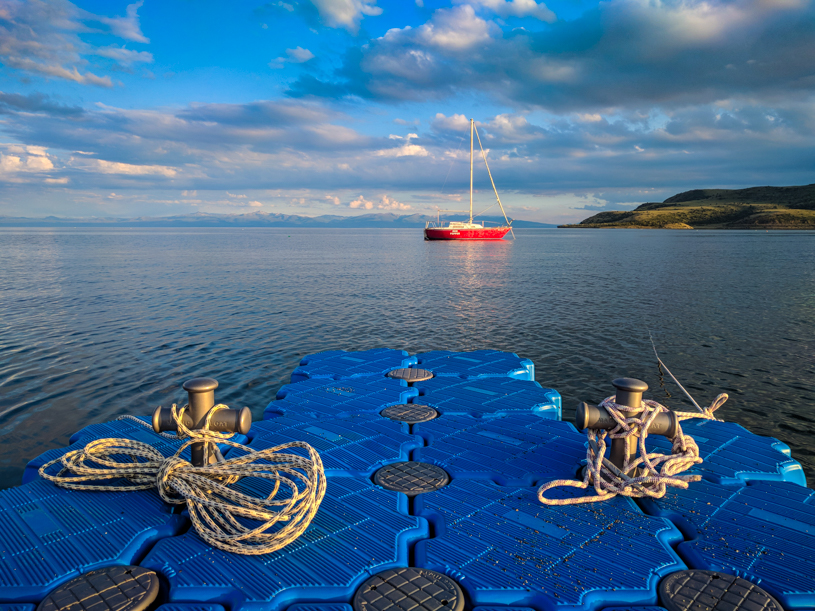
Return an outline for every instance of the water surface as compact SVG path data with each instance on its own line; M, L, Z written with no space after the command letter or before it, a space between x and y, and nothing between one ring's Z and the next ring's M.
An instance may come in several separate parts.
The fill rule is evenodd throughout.
M815 485L815 232L584 230L517 230L518 241L458 243L423 242L420 230L340 229L2 229L0 238L0 488L18 484L26 462L49 448L66 445L69 435L88 424L110 420L122 414L150 415L155 407L183 401L182 382L196 376L214 376L220 383L217 398L233 407L250 406L256 419L305 354L332 349L400 348L413 353L436 349L464 351L485 348L513 351L536 362L538 382L563 394L565 419L570 419L579 400L598 401L613 392L610 380L623 375L641 378L652 387L651 397L683 410L689 407L673 384L662 384L649 339L649 329L664 361L701 403L707 404L721 391L732 397L718 413L755 431L787 442Z

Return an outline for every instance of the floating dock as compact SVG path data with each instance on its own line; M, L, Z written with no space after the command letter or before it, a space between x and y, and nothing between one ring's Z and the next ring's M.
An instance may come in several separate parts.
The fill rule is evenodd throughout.
M783 442L752 434L736 424L711 420L685 421L682 426L697 442L704 462L690 470L703 478L685 490L671 488L661 500L618 497L599 503L548 507L537 500L537 487L551 480L577 478L586 455L586 435L561 418L561 395L536 383L533 363L510 353L486 350L464 353L437 351L411 356L400 350L381 349L362 352L330 351L306 357L245 437L234 439L258 450L290 441L306 441L321 454L327 480L327 493L306 533L285 548L266 555L242 556L212 548L191 529L187 513L164 503L156 491L84 492L60 488L38 476L38 467L93 440L112 437L143 441L169 457L181 444L127 419L89 426L74 434L67 448L51 450L29 463L21 486L0 492L0 611L32 611L55 591L78 576L109 567L136 566L156 573L159 593L149 608L164 611L423 611L598 611L602 609L654 611L669 607L659 589L689 570L728 585L730 593L757 585L789 611L815 610L815 491L806 488L803 471ZM396 369L430 371L430 379L392 379L386 375ZM256 494L270 483L246 478L233 486ZM649 436L649 448L670 453L670 440ZM554 499L582 495L581 489L556 489L547 494ZM753 608L714 601L710 609ZM240 451L222 446L225 457Z

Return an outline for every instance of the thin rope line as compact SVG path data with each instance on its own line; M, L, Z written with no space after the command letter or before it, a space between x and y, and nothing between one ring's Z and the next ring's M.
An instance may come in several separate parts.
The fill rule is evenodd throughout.
M653 350L658 362L665 370L697 409L702 413L706 413L698 404L695 400L690 394L682 385L678 380L670 371L667 367L661 360L657 352L657 351L651 334L649 330L649 338L651 342Z

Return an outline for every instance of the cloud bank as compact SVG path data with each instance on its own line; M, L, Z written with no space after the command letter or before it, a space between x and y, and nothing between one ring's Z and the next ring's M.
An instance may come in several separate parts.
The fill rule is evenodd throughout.
M146 28L141 1L128 6L122 16L95 15L64 0L0 1L0 62L26 85L0 90L0 182L11 189L0 204L9 207L27 193L32 201L67 201L91 211L116 205L123 214L139 213L142 202L160 203L174 213L209 207L346 213L379 210L424 212L458 199L468 183L467 134L469 117L474 116L494 174L508 204L540 221L556 207L576 221L587 211L629 206L692 188L811 183L815 156L815 9L809 0L621 0L597 3L566 18L535 0L454 0L438 7L379 5L373 0L324 0L267 3L262 10L286 19L292 33L258 54L256 81L271 85L267 97L218 90L211 101L196 101L196 88L172 104L142 102L136 89L130 104L113 104L64 94L59 84L102 94L115 84L108 72L161 62L142 47L161 36ZM476 175L476 187L488 205L491 189L486 175ZM315 36L332 36L328 44Z

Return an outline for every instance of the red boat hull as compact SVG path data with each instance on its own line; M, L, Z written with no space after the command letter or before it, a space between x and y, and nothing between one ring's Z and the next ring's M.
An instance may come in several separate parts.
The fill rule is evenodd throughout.
M510 227L498 227L463 229L437 228L426 228L424 231L425 240L500 240L510 231Z

